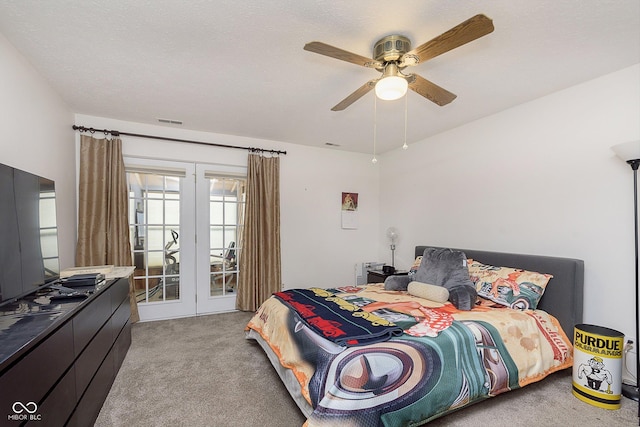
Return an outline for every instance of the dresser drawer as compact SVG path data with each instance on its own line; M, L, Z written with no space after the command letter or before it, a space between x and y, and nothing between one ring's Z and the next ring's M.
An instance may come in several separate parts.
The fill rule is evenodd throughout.
M115 365L113 358L113 352L109 352L99 368L80 401L68 424L69 427L77 426L80 427L92 426L98 416L103 403L107 396L116 374Z
M94 336L108 320L112 313L111 306L111 297L110 288L107 288L94 300L87 306L82 309L72 320L74 333L74 347L75 355L79 356L85 347Z
M14 402L20 402L24 404L31 402L39 403L74 361L73 340L73 329L71 323L67 322L40 343L0 377L0 414L4 417L13 413L12 407Z
M112 332L108 322L95 336L91 342L86 347L77 359L75 364L76 378L76 390L79 399L82 395L109 351L114 341L112 336Z
M129 288L129 283L128 278L121 278L115 283L110 287L112 306L112 311L115 311L126 299L128 302Z
M41 426L62 426L66 422L69 415L73 410L76 404L75 381L75 372L73 366L58 383L53 390L39 406L37 411L38 419L29 422L28 425Z

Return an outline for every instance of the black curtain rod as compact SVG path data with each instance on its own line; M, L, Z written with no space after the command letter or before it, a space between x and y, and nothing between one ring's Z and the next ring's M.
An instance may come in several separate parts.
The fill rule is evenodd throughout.
M160 140L180 142L194 144L227 148L247 150L251 152L255 152L287 155L286 151L264 149L260 148L231 145L215 143L209 143L205 142L182 139L141 134L122 132L114 130L89 128L82 126L73 125L73 129L80 132L99 133L110 134L114 136L124 135L129 136L154 139Z

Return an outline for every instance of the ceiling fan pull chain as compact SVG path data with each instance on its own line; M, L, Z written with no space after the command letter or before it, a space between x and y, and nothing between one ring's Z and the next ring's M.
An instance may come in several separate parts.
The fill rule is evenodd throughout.
M374 96L374 119L373 124L374 122L373 131L373 154L372 163L377 163L376 152L377 129L377 103L376 99L378 97Z
M407 120L408 112L408 91L405 95L405 111L404 132L404 143L402 147L405 151L408 147L407 142L407 124L408 118Z

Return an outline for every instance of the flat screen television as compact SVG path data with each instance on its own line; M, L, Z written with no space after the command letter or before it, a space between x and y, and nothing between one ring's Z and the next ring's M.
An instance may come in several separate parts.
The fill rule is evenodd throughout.
M55 195L55 184L52 180L0 163L0 306L30 293L58 279L60 271L59 265Z

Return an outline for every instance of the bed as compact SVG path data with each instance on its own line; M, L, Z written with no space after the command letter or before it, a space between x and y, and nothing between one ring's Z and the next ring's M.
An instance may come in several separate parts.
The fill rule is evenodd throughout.
M584 262L577 259L493 252L467 249L453 249L464 253L469 260L492 273L502 266L550 276L536 307L526 309L506 307L487 300L470 311L459 311L449 302L427 300L403 291L387 291L382 284L334 287L286 290L276 294L263 303L246 327L246 338L255 340L265 352L293 399L307 419L304 426L417 426L470 405L541 380L552 373L572 367L572 339L574 325L582 322ZM422 255L429 246L416 246L416 258ZM528 283L522 284L517 293L523 293Z

